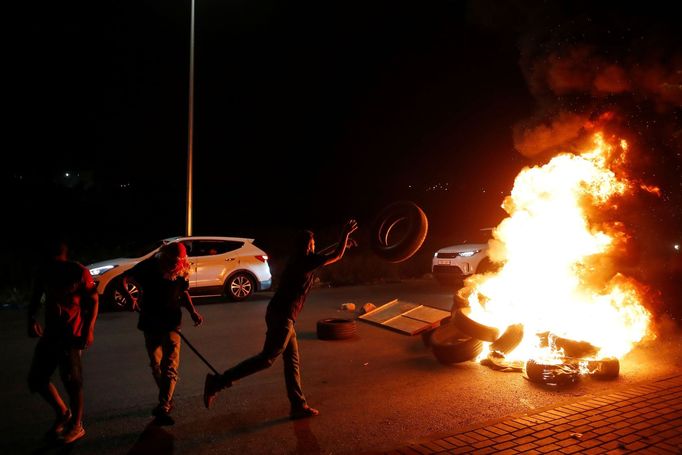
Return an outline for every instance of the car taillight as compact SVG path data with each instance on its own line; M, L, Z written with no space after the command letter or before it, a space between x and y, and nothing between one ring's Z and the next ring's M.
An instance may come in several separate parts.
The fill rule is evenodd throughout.
M268 256L266 255L259 255L255 256L256 259L262 262L266 262L268 260Z

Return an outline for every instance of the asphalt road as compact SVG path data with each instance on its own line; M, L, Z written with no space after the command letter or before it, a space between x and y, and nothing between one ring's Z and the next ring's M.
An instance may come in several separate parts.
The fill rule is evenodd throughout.
M302 361L303 386L310 403L321 411L320 417L294 422L287 419L288 408L280 359L271 369L244 379L219 395L215 408L206 411L200 398L207 369L185 345L182 352L179 383L176 392L175 427L159 428L152 425L149 413L156 401L155 387L149 371L141 333L136 328L135 313L104 313L98 321L94 346L85 353L84 364L87 436L68 451L82 454L169 453L349 453L396 448L431 435L443 435L474 424L591 395L612 392L639 383L682 373L682 333L671 329L656 341L636 349L621 364L622 375L615 381L584 380L565 390L546 389L528 382L518 373L499 373L473 362L450 366L441 366L423 345L420 337L409 337L359 322L357 339L344 341L320 341L314 336L317 319L349 315L338 309L345 302L381 304L395 298L449 309L452 294L427 279L386 285L313 290L297 324ZM5 418L0 419L0 453L60 453L55 449L41 449L40 438L52 421L51 412L39 397L29 394L25 381L35 341L26 337L23 311L0 311L3 366L0 370L0 400ZM236 304L205 300L197 302L206 322L201 328L192 327L186 314L184 334L221 370L260 350L265 333L264 313L270 293L262 293L249 301Z

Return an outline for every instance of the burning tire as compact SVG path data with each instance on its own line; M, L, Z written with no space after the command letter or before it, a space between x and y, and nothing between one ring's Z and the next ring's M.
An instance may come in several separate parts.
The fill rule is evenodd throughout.
M389 205L381 211L373 223L370 238L370 247L376 255L390 262L396 263L409 259L421 246L426 236L428 228L428 220L421 208L412 202L406 201L401 201Z
M338 340L347 339L355 337L357 332L356 321L351 319L333 318L319 320L317 323L317 338L323 340Z
M469 318L464 312L465 309L460 308L455 311L453 315L453 323L455 327L463 333L473 338L484 341L495 342L499 337L499 329L481 324Z
M509 326L501 336L490 345L490 350L505 354L512 352L522 341L524 334L524 329L522 324L515 324Z
M562 386L571 384L577 382L580 376L579 369L576 365L568 363L556 364L556 365L540 363L534 360L528 360L525 365L523 371L523 377L532 382L554 386Z
M434 355L441 364L451 365L449 364L459 363L475 359L482 351L483 346L481 341L461 335L453 337L444 340L438 340L432 337L431 344Z
M452 319L448 318L443 320L439 326L433 329L428 330L421 332L421 337L423 342L426 347L430 347L432 342L432 338L435 334L436 340L444 340L455 335L459 333L453 328L449 324Z
M599 360L591 361L587 361L587 367L591 375L589 376L600 379L615 379L619 374L619 370L620 366L619 361L617 358L612 357Z

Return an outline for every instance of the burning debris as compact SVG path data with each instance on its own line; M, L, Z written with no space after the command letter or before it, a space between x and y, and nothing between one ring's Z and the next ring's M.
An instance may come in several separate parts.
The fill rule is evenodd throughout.
M593 145L580 154L561 153L544 165L525 169L517 176L513 190L502 206L510 215L495 228L489 257L501 267L493 272L473 276L467 279L456 300L463 308L454 309L450 323L432 334L431 341L436 356L445 363L476 358L492 368L505 371L523 371L524 377L532 381L553 385L565 385L575 382L582 375L613 379L619 372L619 358L628 353L634 345L650 334L650 314L643 305L643 285L609 266L608 258L624 246L628 238L622 223L607 220L603 212L616 213L619 201L641 188L641 184L628 178L624 170L628 149L627 142L598 133L593 136ZM458 352L451 358L439 351L446 349Z

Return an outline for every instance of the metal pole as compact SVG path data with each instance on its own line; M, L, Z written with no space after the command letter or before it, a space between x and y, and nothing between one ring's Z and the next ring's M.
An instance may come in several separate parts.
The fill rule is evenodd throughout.
M195 0L191 0L191 25L190 48L189 83L189 96L188 119L188 144L187 167L187 181L186 236L192 236L192 219L193 179L193 135L194 113L194 62L195 18Z

